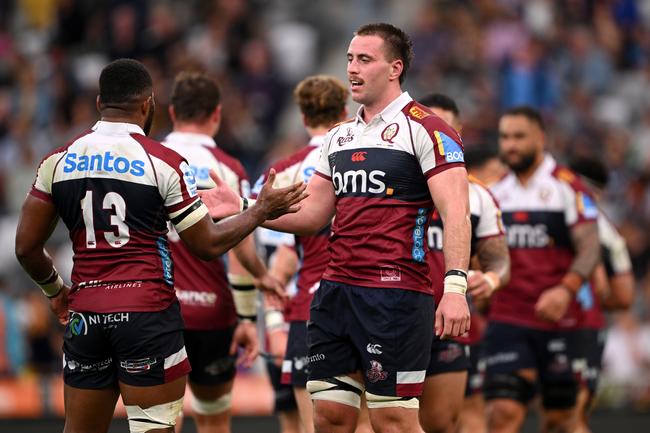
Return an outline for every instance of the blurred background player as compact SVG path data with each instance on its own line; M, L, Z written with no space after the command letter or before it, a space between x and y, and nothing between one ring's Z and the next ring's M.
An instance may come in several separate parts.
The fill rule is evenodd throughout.
M443 340L435 336L432 343L431 356L423 393L420 402L420 422L426 432L452 433L458 431L463 432L482 433L486 431L483 400L481 392L482 374L479 370L482 334L485 327L485 321L477 310L476 304L485 307L493 292L509 282L510 262L499 206L490 193L473 175L472 168L485 166L487 159L472 157L472 147L465 147L465 160L469 182L469 198L472 227L471 253L476 259L479 268L470 271L468 281L468 292L474 304L469 334L461 338ZM429 261L434 290L438 302L442 295L442 281L444 274L444 260L442 244L443 226L438 213L433 212L428 231ZM419 100L460 133L459 110L454 100L443 94L430 94Z
M573 366L580 375L581 380L576 411L578 426L574 433L590 433L588 423L593 399L596 394L602 363L602 358L606 337L604 311L617 311L629 309L634 299L634 280L631 261L625 241L618 231L599 207L598 226L602 264L598 266L589 284L582 287L577 298L582 310L581 334L578 347L580 350ZM598 204L609 179L608 171L600 158L582 156L573 158L568 166L582 178L583 182L590 188ZM593 291L590 286L594 286Z
M239 242L263 221L291 210L291 205L301 198L302 185L275 191L267 185L261 190L257 204L236 217L214 224L197 194L195 180L187 162L177 153L146 137L151 127L155 105L150 74L141 63L130 59L119 59L102 68L99 80L99 93L96 103L102 119L80 137L48 154L39 166L34 184L24 203L16 234L15 253L24 269L50 299L50 306L60 322L67 325L63 342L65 421L65 432L104 432L108 430L118 397L122 396L132 433L172 432L182 405L189 365L183 338L183 322L174 289L173 267L166 236L168 220L192 252L204 259L214 259ZM64 285L44 247L60 216L70 232L74 251L71 289ZM216 188L233 195L219 180Z
M314 402L314 423L316 432L352 432L356 428L361 393L365 392L373 429L378 433L392 431L420 432L417 413L430 352L434 305L424 242L430 213L434 204L448 225L444 235L445 273L443 297L436 311L436 334L445 337L459 336L469 329L469 312L465 297L470 244L470 232L467 175L463 165L463 149L456 131L400 90L412 56L411 41L403 31L389 24L377 23L359 27L347 50L348 75L353 100L362 104L355 118L338 125L327 134L316 170L308 185L309 197L295 218L283 218L264 227L301 234L316 234L334 219L329 245L330 261L312 301L308 331L310 370L307 388ZM202 197L212 206L224 202L219 194L209 192Z
M588 191L575 174L557 164L552 156L546 153L544 124L540 114L530 107L516 107L504 112L499 121L499 143L501 156L511 171L492 186L491 190L501 205L511 257L511 280L505 288L495 293L491 301L486 336L486 377L484 393L487 402L488 430L492 433L518 432L526 415L527 405L536 393L538 382L541 386L542 404L546 414L543 431L573 431L572 410L576 404L577 382L572 370L569 346L575 343L575 317L566 314L572 301L585 281L589 279L600 259L597 222L598 210Z
M207 262L194 257L172 228L168 234L175 270L175 286L185 324L185 344L192 371L189 375L189 385L193 396L191 405L199 433L225 433L230 432L231 396L236 368L236 349L240 345L244 350L239 363L249 367L259 352L255 321L257 314L257 285L269 290L283 290L277 281L267 274L265 265L257 256L252 234L228 252L228 274L222 257ZM214 184L209 176L210 170L215 170L219 178L245 198L249 193L249 184L246 173L239 162L218 148L213 138L218 132L221 120L220 90L216 82L203 73L183 72L176 77L171 95L169 114L173 124L173 132L166 137L163 144L185 157L196 180L198 189L212 188ZM177 431L182 427L178 422Z
M282 366L282 383L292 385L298 405L303 425L307 432L313 432L313 405L306 389L309 366L307 338L307 325L311 301L329 261L327 250L330 228L329 224L317 234L310 236L295 236L295 241L290 245L280 245L277 249L271 272L286 283L290 282L295 289L289 302L285 307L282 316L280 311L267 311L267 317L274 315L279 319L270 321L272 328L268 330L272 338L282 338L278 333L287 332L277 325L283 321L290 322L284 360ZM300 109L304 125L310 138L309 145L271 167L277 171L275 186L290 184L301 178L307 184L315 171L325 136L329 129L345 119L347 114L346 105L349 92L341 81L331 76L316 75L308 77L301 81L294 90L294 99ZM362 410L357 431L368 431L370 427L366 411ZM262 185L267 176L263 175L256 184Z

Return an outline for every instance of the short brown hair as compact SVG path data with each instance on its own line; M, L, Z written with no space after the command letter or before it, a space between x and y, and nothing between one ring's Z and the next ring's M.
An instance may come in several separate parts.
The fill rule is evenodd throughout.
M410 37L402 30L388 23L375 23L364 25L358 28L354 35L361 36L368 36L375 35L382 38L387 49L386 55L388 60L391 61L398 59L402 60L403 64L403 70L399 78L400 83L403 83L404 78L413 58L412 43Z
M195 121L200 122L206 120L214 111L220 103L220 89L216 82L207 75L199 72L181 72L176 76L173 87L171 97L171 104L173 105L177 120L184 121Z
M294 90L294 98L305 118L306 125L310 127L327 126L331 126L341 120L341 115L345 108L349 92L343 83L335 77L323 75L316 75L305 78L298 84Z

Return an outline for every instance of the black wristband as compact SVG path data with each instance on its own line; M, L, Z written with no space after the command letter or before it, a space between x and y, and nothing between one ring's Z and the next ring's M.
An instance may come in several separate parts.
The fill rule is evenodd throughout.
M453 275L460 276L466 279L467 279L467 273L464 271L460 269L451 269L445 273L445 277Z
M246 197L242 197L242 201L243 203L242 208L242 212L247 210L249 206L249 202L247 198Z

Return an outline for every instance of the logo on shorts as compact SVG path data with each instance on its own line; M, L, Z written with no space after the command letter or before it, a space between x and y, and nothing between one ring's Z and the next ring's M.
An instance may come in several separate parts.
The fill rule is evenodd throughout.
M307 357L308 364L309 363L314 363L312 362L322 361L326 358L324 354L320 353L318 354L312 355Z
M381 281L401 281L401 272L398 266L383 266L380 270Z
M219 359L207 365L204 369L205 372L210 375L215 376L225 373L235 368L236 361L235 357L230 356L225 358Z
M88 325L85 316L81 313L71 312L71 317L68 325L73 335L77 336L82 335L87 335L88 331Z
M392 123L387 126L384 129L381 134L381 139L389 143L393 143L393 139L397 134L399 130L399 125L396 123Z
M379 355L383 353L382 350L379 350L383 347L381 345L377 344L369 343L366 348L367 352L371 354L374 354Z
M120 367L129 373L134 374L143 373L149 371L153 365L157 363L157 359L147 358L144 358L136 360L126 360L120 361Z
M388 376L388 372L384 371L382 365L378 362L374 360L371 360L370 363L371 366L369 370L366 371L366 376L371 383L377 383L375 382L386 380Z
M448 346L445 350L441 351L438 355L438 361L446 363L451 363L462 355L462 350L460 346L454 344Z

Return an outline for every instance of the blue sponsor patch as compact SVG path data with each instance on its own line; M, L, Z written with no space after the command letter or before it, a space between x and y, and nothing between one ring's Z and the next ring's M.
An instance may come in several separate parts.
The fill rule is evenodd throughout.
M580 288L576 296L576 300L580 305L582 310L585 311L591 310L594 306L594 300L593 295L591 289L590 283L585 282Z
M581 203L580 210L584 217L589 218L596 218L598 215L598 208L594 200L590 196L580 192L580 201Z
M440 138L442 142L442 146L444 150L444 155L446 162L451 163L460 162L464 162L464 154L462 149L460 145L453 139L442 132L439 132Z

